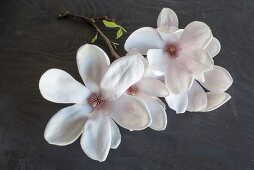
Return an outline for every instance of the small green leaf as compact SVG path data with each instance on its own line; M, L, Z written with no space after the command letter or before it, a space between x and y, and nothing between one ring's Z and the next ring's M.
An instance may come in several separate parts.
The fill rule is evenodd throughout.
M111 21L103 20L103 25L104 23L105 27L111 28L115 28L120 26L115 23L116 22Z
M112 21L103 20L103 23L105 27L112 28L120 28L123 33L123 30L126 34L127 32L123 27Z
M123 34L123 32L121 28L117 31L116 36L116 38L114 39L116 39L120 38Z
M98 32L97 34L96 32L96 35L92 38L91 43L94 43L97 39Z
M119 44L118 43L112 42L114 48L117 49L117 47Z
M127 32L123 27L119 25L120 29L121 28L126 34Z

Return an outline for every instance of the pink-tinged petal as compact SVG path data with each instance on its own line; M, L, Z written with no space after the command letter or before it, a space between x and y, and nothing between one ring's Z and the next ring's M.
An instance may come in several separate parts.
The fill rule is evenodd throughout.
M206 82L201 82L201 85L205 87L207 89L213 92L219 93L222 92L226 91L232 84L233 82L233 80L230 74L225 68L215 65L213 69L214 70L209 71L204 73L205 81Z
M113 149L116 149L119 145L121 141L121 136L120 131L118 127L115 122L111 119L109 119L110 123L111 131L111 146L109 146Z
M163 8L160 13L157 19L157 27L165 26L170 27L178 27L178 18L176 14L172 9L168 8Z
M182 50L177 58L177 59L188 71L194 75L198 75L206 71L208 71L212 69L214 65L214 61L213 60L205 50L199 49L198 50L192 51L186 50Z
M142 77L144 73L144 71L143 56L139 55L131 55L133 56L128 56L122 57L114 61L109 68L101 82L101 93L104 99L111 100L113 100L119 97L132 85L139 81Z
M211 40L213 36L212 37L212 33L209 27L209 26L202 22L197 21L193 21L195 22L192 22L185 27L184 31L181 36L179 42L182 46L188 46L193 47L197 49L202 49L207 46L207 45Z
M172 94L167 97L165 97L165 99L168 105L171 109L175 110L177 114L180 113L184 113L186 111L188 104L188 98L187 93L181 93L183 94L175 95Z
M92 108L88 105L76 104L71 106L70 106L60 110L51 118L46 127L44 134L44 136L47 142L51 144L62 146L70 144L74 142L81 134L83 130L85 124L89 116L92 111Z
M66 72L62 70L58 69L51 69L47 71L41 76L39 83L39 88L41 93L44 98L50 101L57 103L87 103L87 99L91 93L87 88L77 81L70 75Z
M165 110L158 102L148 95L144 94L141 94L137 96L139 98L145 103L149 110L151 115L152 121L152 122L149 127L153 129L158 131L165 130L165 129L167 125L167 115Z
M169 54L162 49L150 49L152 50L148 50L147 55L147 59L151 68L154 72L155 75L160 76L165 74L166 70L167 67L169 63L170 63L172 59L170 58Z
M131 96L127 95L122 95L121 97L116 100L112 101L107 105L107 109L111 116L113 120L117 123L122 127L131 130L142 130L149 126L151 122L151 117L148 109L144 102L143 102L139 99L136 97Z
M77 56L76 56L78 68L80 75L84 82L86 86L89 89L93 92L99 92L100 88L99 86L102 79L109 66L110 62L110 61L107 55L102 49L97 46L88 44L84 44L86 45L81 46L77 52Z
M206 95L207 93L207 107L202 110L204 112L208 112L216 109L221 106L228 101L231 97L230 95L224 92L220 93L207 92Z
M170 62L170 63L167 68L167 71L165 75L165 82L170 94L180 94L186 92L191 86L193 82L193 77L179 62L175 61L174 62Z
M160 97L165 97L169 95L167 87L161 82L158 80L154 78L150 77L144 77L137 83L135 85L137 88L137 90L148 95Z
M163 42L159 34L154 28L148 27L143 27L133 32L128 38L125 43L124 47L126 51L129 51L134 48L138 50L141 54L146 55L147 51L150 49L159 49L163 47Z
M220 51L221 47L220 43L214 36L212 39L205 48L205 52L206 50L211 57L215 57Z
M165 104L160 98L152 96L152 98L156 101L162 106L165 111L166 109L166 105Z
M207 105L207 97L205 92L203 88L195 81L194 80L192 87L188 90L187 95L188 93L188 105L187 110L190 111L195 112L193 111L197 112L195 111L200 111L206 107Z
M111 127L109 118L107 114L96 110L91 115L87 121L85 125L83 134L82 135L80 143L83 150L88 157L95 160L102 162L106 159L110 149L111 143Z

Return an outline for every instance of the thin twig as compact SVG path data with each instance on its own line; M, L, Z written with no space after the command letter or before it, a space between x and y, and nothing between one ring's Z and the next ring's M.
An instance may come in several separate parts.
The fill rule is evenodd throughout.
M102 20L104 19L109 20L107 16L105 16L93 18L83 16L75 15L71 13L67 10L65 10L60 13L59 13L57 17L58 19L63 18L71 17L74 18L85 21L91 25L93 26L103 39L109 48L110 51L113 57L116 59L120 57L115 51L113 46L112 45L113 43L115 43L110 40L109 39L100 29L97 25L95 21L98 20Z

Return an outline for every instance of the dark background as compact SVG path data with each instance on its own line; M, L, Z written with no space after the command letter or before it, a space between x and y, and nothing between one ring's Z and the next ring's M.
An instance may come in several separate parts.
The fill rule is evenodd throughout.
M254 0L248 0L160 0L92 0L46 0L42 1L34 0L0 0L0 151L0 170L93 170L97 169L116 170L248 170L254 170L254 99L254 74L253 70L254 64ZM220 40L223 49L215 59L215 63L226 68L232 75L234 82L228 93L232 96L231 100L218 109L209 113L188 113L177 115L167 107L168 119L168 125L165 131L159 132L148 129L138 132L131 132L121 128L122 142L117 150L111 150L106 161L102 163L89 159L83 152L78 139L74 144L64 147L49 145L44 139L43 134L45 126L53 114L67 105L51 103L41 97L38 87L38 82L42 74L49 68L59 68L64 70L80 81L75 59L77 49L82 45L90 41L95 32L92 27L84 23L67 19L56 20L55 15L62 9L68 9L77 14L88 16L97 16L106 15L115 18L117 22L124 26L129 31L119 42L121 46L118 50L118 54L125 55L123 44L129 34L136 29L143 26L156 26L156 19L162 7L169 7L176 11L182 28L192 21L199 20L208 24L213 31L214 36ZM99 40L96 44L109 52L103 41ZM109 37L114 38L113 30L103 29Z

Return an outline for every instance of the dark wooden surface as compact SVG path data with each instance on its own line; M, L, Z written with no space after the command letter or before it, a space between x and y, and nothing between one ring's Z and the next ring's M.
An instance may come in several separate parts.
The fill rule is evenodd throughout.
M95 0L91 1L87 0L0 0L0 7L0 134L0 170L7 170L113 170L254 170L254 89L254 74L253 70L254 64L254 0L248 0L159 0ZM49 145L44 139L43 134L46 124L53 114L65 105L51 103L42 98L39 92L38 83L40 77L48 68L59 68L68 72L81 82L76 65L75 56L77 49L83 44L90 41L94 34L94 30L89 25L69 20L56 20L55 15L59 10L67 8L75 13L87 16L102 15L112 16L130 32L142 26L156 26L156 19L162 7L169 7L175 10L179 17L181 27L185 27L190 21L199 20L205 22L210 26L214 34L221 42L222 50L215 59L216 64L223 66L230 72L234 80L233 86L229 89L232 99L226 104L215 111L208 113L189 113L178 115L168 108L168 125L165 131L159 132L148 129L138 132L130 132L121 128L122 142L117 150L111 150L107 159L104 163L99 163L90 159L83 153L78 140L73 144L63 147ZM101 39L97 44L105 50L108 50ZM124 55L125 51L121 47L117 53ZM127 36L126 34L120 42L122 46ZM107 34L113 36L110 30L104 29Z

